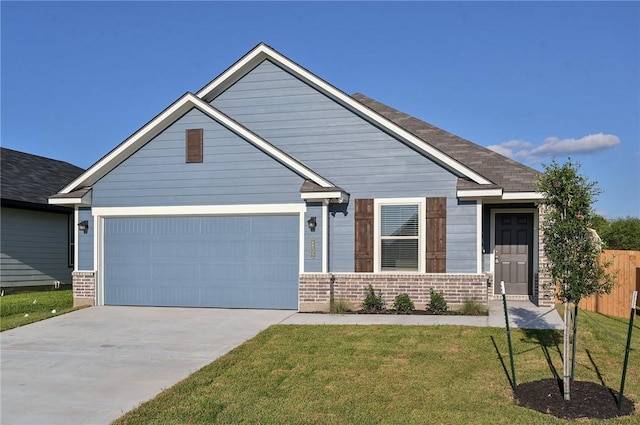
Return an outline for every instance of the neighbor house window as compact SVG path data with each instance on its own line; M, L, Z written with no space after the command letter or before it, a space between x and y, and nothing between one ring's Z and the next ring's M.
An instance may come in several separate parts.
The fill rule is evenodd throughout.
M186 163L203 163L203 129L201 128L199 129L186 129Z
M424 268L422 259L424 258L424 200L411 201L377 200L376 212L377 242L376 258L377 270L384 271L422 271Z

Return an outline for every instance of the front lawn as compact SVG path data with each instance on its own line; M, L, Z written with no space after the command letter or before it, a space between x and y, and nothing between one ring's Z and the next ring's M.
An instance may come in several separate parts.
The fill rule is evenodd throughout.
M271 327L254 338L118 420L113 424L232 424L242 423L259 424L403 424L557 424L570 422L516 406L513 402L508 379L503 364L508 368L509 362L504 329L453 326L305 326L279 325ZM577 364L577 379L602 383L618 389L624 348L609 340L605 332L586 320L581 320ZM552 367L561 372L561 334L554 331L535 331L517 330L513 333L518 383L553 378ZM603 423L632 424L640 423L640 351L633 351L629 366L625 395L636 402L636 413L632 416L608 420ZM625 321L592 314L611 332L624 340L626 329ZM636 328L632 346L639 347L640 331Z
M72 289L64 290L45 291L7 295L0 297L0 331L3 331L59 315L74 310L73 305L73 298ZM55 309L55 313L51 312Z

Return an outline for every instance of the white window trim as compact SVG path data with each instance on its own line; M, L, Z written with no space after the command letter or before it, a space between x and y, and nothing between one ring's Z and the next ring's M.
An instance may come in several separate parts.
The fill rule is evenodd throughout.
M401 274L425 273L426 267L426 198L385 198L381 199L374 199L374 273ZM418 271L392 270L381 270L381 222L381 206L386 205L416 205L417 203L419 210L418 241Z

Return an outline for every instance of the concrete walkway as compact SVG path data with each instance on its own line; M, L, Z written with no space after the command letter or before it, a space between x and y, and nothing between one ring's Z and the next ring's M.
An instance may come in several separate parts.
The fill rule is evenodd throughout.
M384 324L399 325L455 325L489 327L505 327L505 319L502 301L489 301L489 316L483 316L394 315L365 315L349 314L339 315L329 314L297 313L284 320L281 324L301 324L352 325L380 325ZM550 307L540 308L527 301L509 301L508 306L510 327L516 328L539 329L562 329L563 325L562 319L556 310ZM536 320L536 318L545 313L549 313Z

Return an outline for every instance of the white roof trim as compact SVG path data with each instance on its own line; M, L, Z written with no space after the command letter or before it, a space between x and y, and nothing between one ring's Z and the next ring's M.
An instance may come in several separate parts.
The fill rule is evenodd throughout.
M92 193L93 192L89 191L81 197L65 198L48 198L48 203L52 205L69 205L86 206L90 206L92 198Z
M301 199L307 201L321 201L326 200L333 201L339 203L348 203L350 196L348 193L341 191L336 191L334 192L309 192L301 193Z
M457 190L457 198L468 198L491 197L501 197L503 193L502 189L498 188L499 189L487 189L471 190L473 189L465 190Z
M384 117L358 102L354 99L277 52L268 46L261 43L201 90L195 95L205 100L209 101L243 76L265 59L269 59L339 103L356 113L368 121L386 129L440 163L479 184L492 184L491 182L464 165L438 150Z
M457 190L457 198L472 198L476 199L481 198L499 198L503 200L539 200L544 198L543 194L536 192L503 192L503 189L490 189L482 190L484 189L472 190L471 189L465 190Z
M265 215L288 214L297 214L306 212L306 205L302 203L297 204L291 203L285 204L250 204L228 205L196 205L174 206L155 206L133 207L94 207L92 210L92 216L109 217L137 217L180 216L216 216L239 215Z
M308 179L323 187L334 187L333 184L296 160L279 150L257 135L195 96L191 93L187 93L96 163L81 175L61 190L59 193L69 193L80 187L92 185L180 117L194 107L203 112L286 166Z
M537 192L507 192L503 194L502 199L509 200L539 200L544 199L544 194Z

